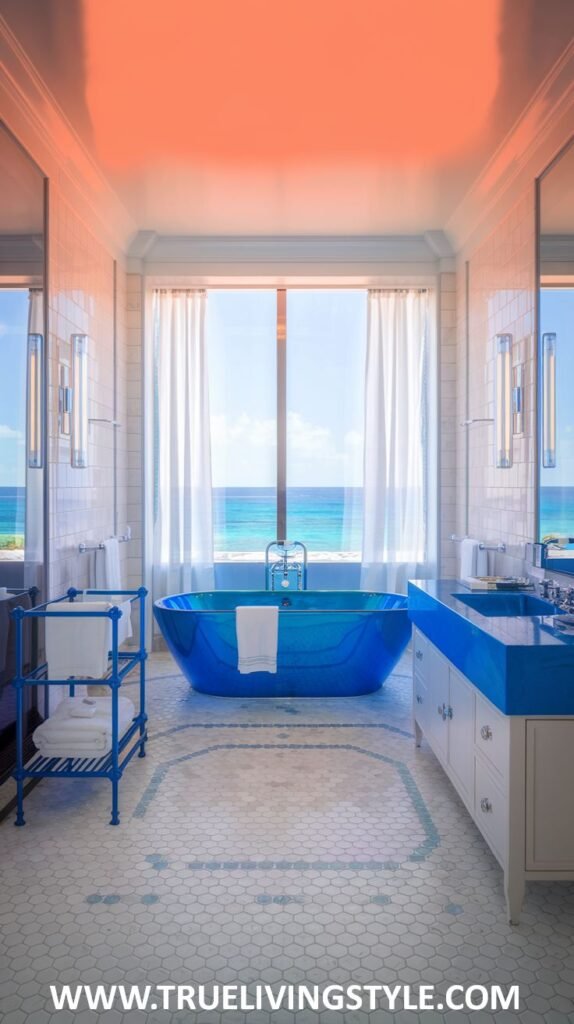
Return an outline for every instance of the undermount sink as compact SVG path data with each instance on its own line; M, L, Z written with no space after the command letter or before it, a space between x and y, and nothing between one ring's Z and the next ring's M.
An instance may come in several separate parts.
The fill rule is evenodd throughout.
M559 609L551 602L529 593L491 592L487 593L473 593L469 594L455 593L451 596L486 617L543 616L553 615L559 613Z

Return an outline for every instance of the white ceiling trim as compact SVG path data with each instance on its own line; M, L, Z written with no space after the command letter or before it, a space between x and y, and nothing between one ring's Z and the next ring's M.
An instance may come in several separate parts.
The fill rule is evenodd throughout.
M200 278L215 277L276 277L282 274L288 277L352 276L372 279L394 273L408 276L435 273L439 270L451 269L452 251L442 232L432 232L432 241L425 236L160 236L140 231L128 253L128 271L161 276L188 275Z
M534 204L533 182L544 170L572 135L574 128L574 42L570 42L510 131L446 223L445 229L455 251L460 254L475 248L501 220L519 196L531 187Z
M127 210L92 157L5 21L0 14L0 107L4 122L45 175L50 179L70 198L79 215L91 226L96 218L99 236L116 255L124 254L136 230L136 226Z

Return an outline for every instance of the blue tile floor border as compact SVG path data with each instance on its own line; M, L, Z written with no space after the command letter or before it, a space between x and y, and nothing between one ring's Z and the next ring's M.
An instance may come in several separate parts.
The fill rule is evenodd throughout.
M407 861L424 861L440 844L440 837L429 811L414 779L404 762L380 753L352 744L314 743L227 743L211 745L166 761L157 766L133 813L134 818L143 818L171 769L180 764L225 750L335 750L355 753L390 765L396 769L426 836L425 840L416 847L408 857ZM301 870L317 870L317 863L325 864L324 870L382 870L386 861L355 861L311 862L289 859L270 861L243 860L239 858L237 864L240 869L260 869L261 865ZM215 871L226 870L224 861L207 860L188 863L189 868ZM153 855L155 860L161 859L160 855Z
M155 740L190 729L236 729L240 730L259 729L287 729L291 731L295 729L334 729L338 730L353 729L383 729L408 739L414 739L414 734L398 727L387 723L365 722L323 723L312 723L288 722L284 721L273 723L253 723L203 722L183 723L166 730L155 733L150 732L149 738Z

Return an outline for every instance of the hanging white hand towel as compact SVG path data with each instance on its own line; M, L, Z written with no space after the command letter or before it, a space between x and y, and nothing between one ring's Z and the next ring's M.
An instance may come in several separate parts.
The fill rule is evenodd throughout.
M462 540L460 547L460 577L462 580L478 576L478 565L479 541L471 538L466 538Z
M96 551L95 579L96 581L95 589L117 590L121 590L121 579L119 545L118 539L114 537L108 539L103 542L103 547Z
M111 636L111 620L107 617L77 617L80 612L95 611L99 612L108 611L112 606L110 602L100 601L82 602L57 602L47 606L47 611L70 613L70 617L46 617L46 658L48 665L48 678L55 680L65 680L71 677L80 678L101 678L107 673Z
M238 668L240 673L245 674L262 671L276 674L277 668L278 624L278 606L241 606L236 609L236 628L238 652Z
M95 575L95 590L121 590L121 569L120 564L119 541L114 537L103 541L103 548L96 550ZM111 603L120 607L123 613L118 626L118 637L120 646L127 639L131 638L133 634L131 619L131 603L120 597L110 596L106 597Z

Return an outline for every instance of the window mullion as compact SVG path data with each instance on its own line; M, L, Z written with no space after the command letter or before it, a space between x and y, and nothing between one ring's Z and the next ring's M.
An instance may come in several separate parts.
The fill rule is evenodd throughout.
M287 377L286 348L286 289L277 289L277 321L276 328L277 350L277 499L277 540L282 541L286 540L287 524L286 467L287 455L286 451L287 437L286 419L287 413L286 387Z

